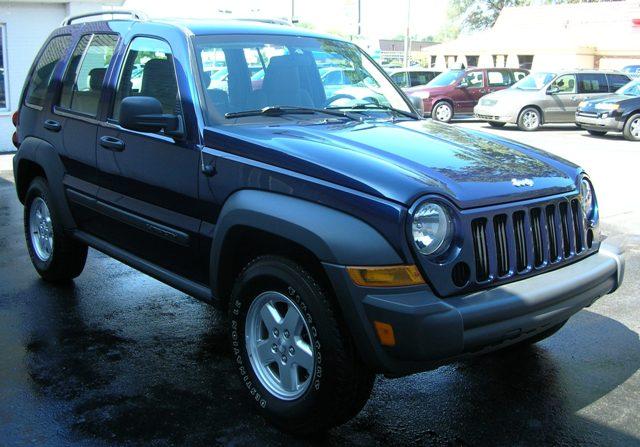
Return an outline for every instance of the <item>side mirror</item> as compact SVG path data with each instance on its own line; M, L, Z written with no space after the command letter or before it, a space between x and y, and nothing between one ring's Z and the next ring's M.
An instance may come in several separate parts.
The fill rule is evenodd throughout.
M421 98L417 96L409 96L409 99L414 108L420 113L420 117L424 115L424 104L422 98Z
M469 87L469 85L467 81L466 80L462 80L456 87L456 88L461 89L465 89Z
M556 86L552 86L547 89L547 94L550 95L554 95L559 93L560 92L560 88Z
M121 103L119 113L119 122L122 127L135 131L156 133L163 130L168 134L180 134L180 121L177 115L167 114L163 114L162 105L156 98L141 96L132 96L124 98Z

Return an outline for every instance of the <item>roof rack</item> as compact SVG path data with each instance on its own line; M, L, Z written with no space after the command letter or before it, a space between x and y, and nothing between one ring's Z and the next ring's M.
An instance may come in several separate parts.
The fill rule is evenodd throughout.
M106 15L126 15L130 16L136 20L146 20L146 16L141 12L126 10L104 10L75 15L66 17L62 22L60 26L68 26L73 22L77 20L92 17Z

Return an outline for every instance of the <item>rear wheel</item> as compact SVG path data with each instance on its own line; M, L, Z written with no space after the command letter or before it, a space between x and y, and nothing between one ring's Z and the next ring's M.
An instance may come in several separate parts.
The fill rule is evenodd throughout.
M453 108L449 102L445 101L438 101L434 106L432 110L431 115L432 119L442 122L449 123L453 117Z
M230 308L231 338L234 361L240 373L243 387L263 415L282 430L298 434L307 434L321 431L348 421L358 413L367 401L373 386L375 375L366 369L358 357L350 337L336 315L336 310L323 289L310 274L299 265L285 258L274 256L262 256L249 263L238 277L233 289Z
M528 131L535 131L540 127L541 123L541 116L539 110L533 107L527 107L521 111L518 120L518 126L521 130Z
M31 183L25 197L24 218L24 228L27 246L31 260L39 275L43 278L50 281L66 281L77 277L83 270L87 255L87 246L66 234L57 216L57 210L52 206L49 187L43 178L37 177Z
M623 135L627 140L636 141L640 141L640 113L637 113L628 118L623 130Z
M503 122L488 121L490 122L488 122L491 127L497 128L501 128L505 126L507 124Z
M590 135L597 136L602 136L606 135L607 131L606 131L588 130L587 131Z

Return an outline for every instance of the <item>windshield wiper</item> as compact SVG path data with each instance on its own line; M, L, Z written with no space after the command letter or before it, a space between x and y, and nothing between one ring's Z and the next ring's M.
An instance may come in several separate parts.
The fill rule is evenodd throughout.
M235 112L230 112L225 114L225 118L229 119L254 116L271 116L276 117L288 114L313 114L320 113L347 118L353 120L359 120L359 119L343 111L304 107L286 106L268 106L261 109L250 110Z
M326 108L329 110L333 109L338 110L347 110L345 109L354 110L383 110L393 112L411 118L416 119L420 119L416 114L385 105L372 103L373 102L368 102L364 103L347 106L336 106Z

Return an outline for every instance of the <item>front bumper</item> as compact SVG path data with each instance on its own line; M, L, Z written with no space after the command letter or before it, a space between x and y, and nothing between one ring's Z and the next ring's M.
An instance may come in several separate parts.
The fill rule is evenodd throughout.
M582 113L578 111L575 117L575 122L585 129L589 130L608 131L621 132L623 129L624 122L619 120L614 116L608 114L604 118L602 113L598 114L594 113Z
M377 372L392 374L405 374L432 369L459 359L496 350L529 338L564 321L602 296L615 291L622 282L624 273L624 256L616 247L603 243L599 251L580 261L555 270L526 279L466 295L442 299L436 296L425 286L385 289L366 288L355 286L348 277L343 267L325 264L326 271L335 288L348 324L360 353L367 364ZM395 333L396 345L390 348L380 345L373 328L373 320L391 324Z
M503 110L493 106L488 106L478 105L474 107L474 115L479 119L486 121L500 122L507 123L515 123L514 114L510 112Z

